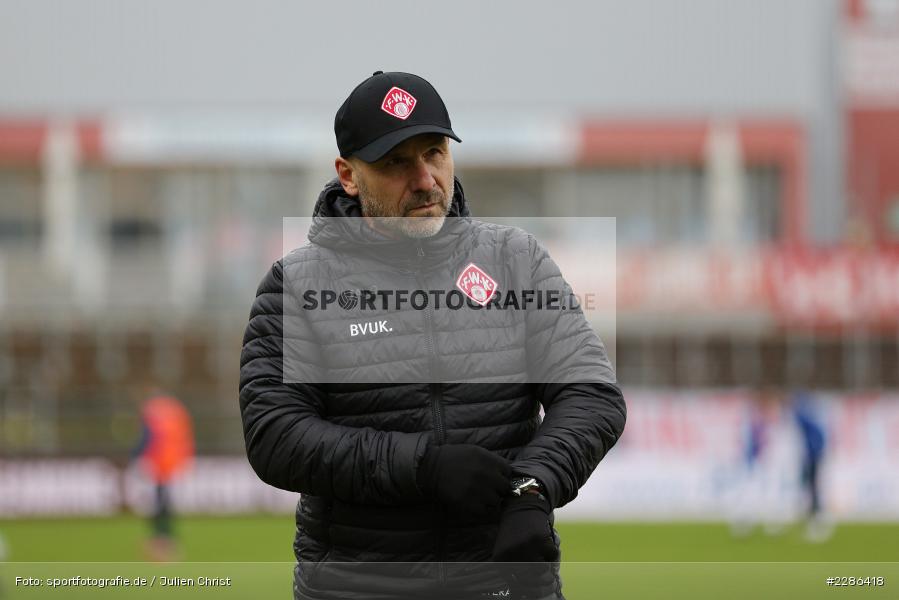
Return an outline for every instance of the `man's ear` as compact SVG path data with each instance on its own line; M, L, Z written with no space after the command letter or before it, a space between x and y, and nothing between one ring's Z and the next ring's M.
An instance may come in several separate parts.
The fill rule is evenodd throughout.
M355 167L352 162L347 159L338 156L335 160L335 166L338 178L340 183L347 194L352 197L357 196L359 191L353 176Z

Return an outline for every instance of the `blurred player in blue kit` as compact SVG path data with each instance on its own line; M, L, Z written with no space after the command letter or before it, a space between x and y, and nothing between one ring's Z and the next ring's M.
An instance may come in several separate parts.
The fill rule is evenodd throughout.
M790 404L791 413L800 434L801 461L800 468L800 483L805 503L805 514L807 522L806 537L809 541L825 541L830 535L833 529L823 514L820 486L821 465L825 456L827 441L827 434L813 394L800 389L792 394Z
M768 534L782 533L789 522L799 516L804 519L806 527L805 536L808 541L816 542L825 541L831 535L832 527L824 515L821 488L821 467L826 454L827 436L819 405L812 393L803 390L787 393L771 389L766 389L750 399L746 413L741 444L740 461L730 506L732 531L735 536L741 537L749 534L757 523L764 519L764 528Z

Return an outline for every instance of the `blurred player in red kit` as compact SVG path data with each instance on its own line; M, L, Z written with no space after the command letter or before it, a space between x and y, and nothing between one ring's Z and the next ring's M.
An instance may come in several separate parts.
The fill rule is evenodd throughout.
M134 450L132 456L140 459L142 466L155 484L154 507L151 518L152 534L146 549L147 558L156 561L170 561L176 559L177 549L172 523L173 515L169 486L174 478L189 467L194 454L194 440L192 420L184 405L174 397L155 390L148 395L141 408L142 433L140 441Z

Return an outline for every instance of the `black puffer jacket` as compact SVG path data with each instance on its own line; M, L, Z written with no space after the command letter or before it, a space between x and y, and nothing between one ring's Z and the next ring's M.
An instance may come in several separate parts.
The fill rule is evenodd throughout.
M455 578L473 591L490 591L486 581L471 581L441 562L489 561L498 523L458 523L442 508L426 501L416 482L416 469L429 444L478 444L511 460L514 471L541 480L554 508L569 503L625 428L625 405L603 346L579 310L414 310L410 305L371 316L332 306L333 312L310 310L302 295L309 290L358 290L396 286L408 289L454 289L458 275L470 263L475 263L497 281L499 289L568 289L556 265L532 236L519 229L472 221L457 179L450 217L439 235L414 242L396 242L372 232L365 224L360 217L358 200L347 197L335 179L326 186L316 205L308 243L275 263L260 285L243 341L240 380L240 401L248 459L259 477L271 486L302 493L296 516L296 597L315 597L314 564L323 561L405 561L431 565L403 578L402 589L414 590ZM351 337L347 323L386 320L391 328ZM342 597L377 597L371 591Z

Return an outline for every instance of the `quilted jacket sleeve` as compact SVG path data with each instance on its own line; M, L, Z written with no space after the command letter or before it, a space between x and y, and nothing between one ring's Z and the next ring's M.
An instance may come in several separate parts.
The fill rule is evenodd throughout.
M527 315L529 373L532 381L536 382L537 397L543 405L545 416L533 439L518 455L512 466L516 472L535 477L543 484L554 507L560 507L571 501L602 459L618 440L624 429L626 418L626 405L602 342L590 326L580 308L561 310L538 309L532 306ZM567 300L571 292L558 267L544 249L531 237L530 250L532 282L536 290L554 290Z
M311 379L298 383L286 382L284 376L284 317L291 319L290 348L304 352L307 356L291 356L292 360L307 360L312 366L320 358L315 351L314 336L289 293L283 294L283 263L278 260L260 284L243 340L240 364L240 406L247 453L250 464L263 482L286 490L358 503L389 505L414 503L423 499L415 481L417 465L426 450L427 434L392 432L336 425L323 418L327 397L325 386Z

